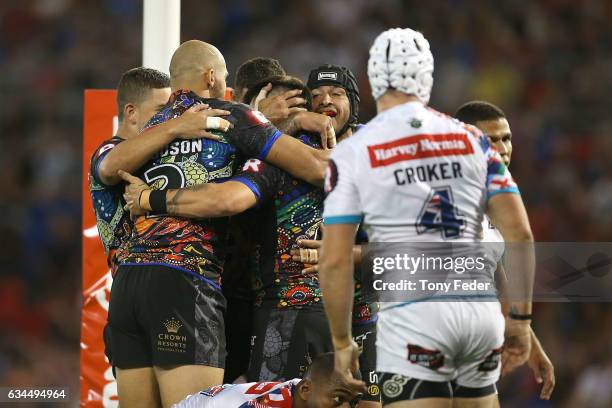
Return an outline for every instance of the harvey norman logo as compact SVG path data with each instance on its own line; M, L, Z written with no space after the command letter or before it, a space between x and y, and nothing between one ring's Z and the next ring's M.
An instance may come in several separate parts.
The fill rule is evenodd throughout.
M402 161L426 158L440 156L463 155L473 154L473 148L466 134L456 133L449 134L422 134L411 136L385 143L376 145L368 146L368 150L371 164L372 167L379 167Z

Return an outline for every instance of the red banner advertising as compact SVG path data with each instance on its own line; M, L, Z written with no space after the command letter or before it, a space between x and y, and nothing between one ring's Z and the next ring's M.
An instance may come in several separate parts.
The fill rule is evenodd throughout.
M116 90L85 90L84 95L83 173L82 198L82 262L83 300L81 321L80 388L80 406L85 407L118 407L117 388L110 366L104 354L103 329L106 323L110 292L112 281L101 242L99 238L88 186L89 163L94 150L105 140L114 134L116 120Z

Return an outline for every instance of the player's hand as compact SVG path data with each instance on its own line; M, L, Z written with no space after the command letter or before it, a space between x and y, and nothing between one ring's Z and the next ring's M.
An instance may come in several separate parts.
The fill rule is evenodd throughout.
M120 169L117 174L126 182L125 191L123 195L126 203L124 207L125 210L130 211L132 218L141 215L145 214L148 210L142 207L141 206L141 196L143 192L150 189L148 185L142 180Z
M356 373L359 369L359 348L356 342L351 339L346 346L337 347L335 344L334 358L335 360L335 370L342 375L342 377L348 386L358 392L363 393L367 391L366 384L362 381L358 380L353 377L353 373Z
M303 90L290 90L273 97L267 97L268 92L272 89L272 84L267 84L260 92L256 98L252 108L263 113L273 124L286 119L292 114L300 112L304 112L307 110L303 107L306 103L306 100L300 96Z
M319 133L321 138L321 144L324 149L336 147L336 137L332 118L325 115L313 112L302 112L297 114L295 118L297 126L301 130Z
M294 261L309 264L312 266L310 266L302 270L302 273L313 273L318 272L319 251L322 244L322 240L310 240L302 239L297 241L297 244L301 247L296 249L291 249L290 253Z
M540 395L540 399L549 400L555 386L555 380L554 367L551 361L545 352L541 344L532 329L531 334L532 346L528 361L529 366L533 372L538 384L543 384Z
M176 127L174 130L180 139L188 139L205 138L213 140L219 140L219 137L206 130L219 130L225 132L233 125L221 116L230 115L229 111L218 109L209 109L209 105L205 104L198 104L191 107L176 119L169 121L169 123L174 123Z
M506 322L505 338L504 349L502 353L502 376L503 376L527 362L531 352L531 329L528 321L514 320L507 317Z

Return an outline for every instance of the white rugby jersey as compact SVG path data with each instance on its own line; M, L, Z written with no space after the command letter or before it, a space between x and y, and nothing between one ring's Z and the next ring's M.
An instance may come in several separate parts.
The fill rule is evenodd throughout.
M489 244L484 244L487 249L492 255L495 262L500 262L504 254L505 250L505 242L503 237L499 231L491 222L487 215L485 216L482 224L483 235L482 233L482 241Z
M329 224L363 222L371 242L435 242L451 240L476 243L482 239L482 223L487 199L498 193L518 193L518 189L500 156L490 145L486 137L477 129L425 106L419 102L409 102L382 112L350 138L340 143L332 154L326 177L325 188L327 195L324 207L324 223Z
M255 407L262 408L291 408L292 406L294 389L301 380L299 379L295 379L284 382L269 382L238 384L228 384L216 386L193 395L174 405L172 408L249 408Z

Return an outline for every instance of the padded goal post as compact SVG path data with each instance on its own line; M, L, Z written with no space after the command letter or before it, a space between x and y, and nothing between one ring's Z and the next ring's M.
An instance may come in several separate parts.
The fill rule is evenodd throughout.
M104 354L103 329L106 323L112 280L98 232L90 195L88 183L89 163L96 148L105 140L114 135L117 121L116 90L84 90L84 113L82 187L82 289L83 299L81 321L80 359L80 407L118 407L117 388L109 363Z

